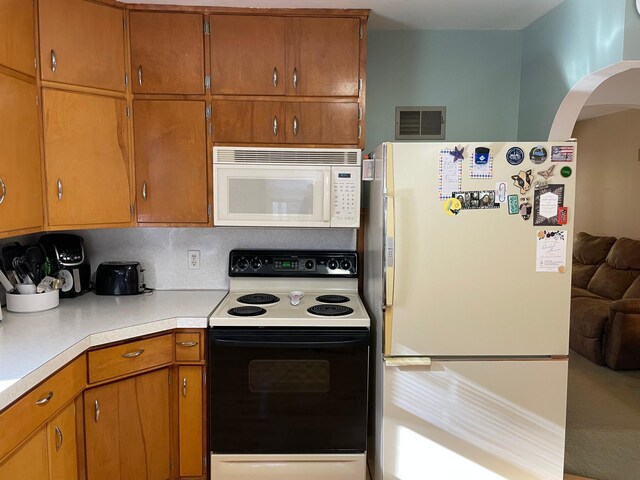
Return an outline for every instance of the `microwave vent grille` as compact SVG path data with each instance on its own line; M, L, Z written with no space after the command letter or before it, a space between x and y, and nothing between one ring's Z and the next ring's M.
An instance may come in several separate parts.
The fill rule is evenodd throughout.
M313 149L232 149L216 148L214 154L214 163L259 164L281 164L312 165L360 165L360 151L356 149L335 149L331 150Z

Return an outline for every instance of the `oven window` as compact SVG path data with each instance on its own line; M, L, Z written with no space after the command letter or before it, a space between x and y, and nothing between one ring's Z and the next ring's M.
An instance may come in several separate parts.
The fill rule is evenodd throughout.
M328 393L330 386L330 363L325 360L252 360L249 365L249 391L253 393Z
M229 214L269 214L284 215L289 214L313 215L313 195L314 183L313 179L253 178L239 178L229 178L228 192L229 198Z

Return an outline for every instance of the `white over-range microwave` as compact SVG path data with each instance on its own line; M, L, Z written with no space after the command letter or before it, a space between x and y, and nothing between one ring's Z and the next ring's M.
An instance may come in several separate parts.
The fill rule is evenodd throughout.
M358 228L360 218L361 172L361 151L356 149L275 148L240 147L214 147L213 156L214 196L214 225L224 226L335 227Z

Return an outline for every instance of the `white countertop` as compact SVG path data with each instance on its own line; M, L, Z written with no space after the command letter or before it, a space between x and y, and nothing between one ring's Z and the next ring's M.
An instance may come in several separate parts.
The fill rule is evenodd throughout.
M206 328L208 316L224 297L228 291L218 290L186 290L182 291L156 291L152 293L134 296L98 296L91 292L77 298L61 299L59 306L49 311L27 314L12 313L3 309L4 320L0 324L0 410L5 407L81 353L94 346L176 328Z

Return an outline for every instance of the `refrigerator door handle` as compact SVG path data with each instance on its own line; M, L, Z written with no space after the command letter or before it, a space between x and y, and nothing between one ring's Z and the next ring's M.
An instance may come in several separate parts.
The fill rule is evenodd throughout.
M431 366L431 357L402 357L384 356L384 363L386 367L397 367L426 366Z
M383 280L384 286L383 290L384 294L384 306L389 307L393 305L394 295L395 265L395 209L393 196L384 193L384 214L384 253Z

